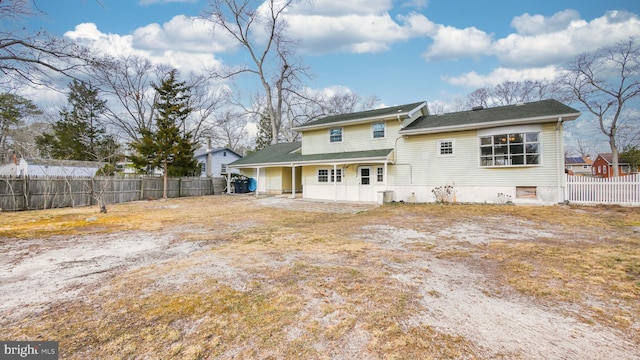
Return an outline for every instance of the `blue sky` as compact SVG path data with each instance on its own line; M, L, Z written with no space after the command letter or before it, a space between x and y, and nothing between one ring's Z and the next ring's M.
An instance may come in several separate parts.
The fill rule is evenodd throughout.
M303 0L286 14L292 34L300 40L298 52L315 77L306 86L319 90L340 87L352 90L365 97L376 95L385 106L422 100L449 102L464 96L478 87L496 84L505 80L539 79L552 77L558 67L581 52L593 50L633 35L640 36L640 0L583 1L566 0L544 1L500 0L495 1L457 0ZM201 71L205 65L231 65L238 62L236 47L229 39L213 40L205 25L191 23L189 19L200 15L208 2L204 0L59 0L55 1L37 1L37 5L45 14L34 19L30 25L87 43L113 55L136 54L149 57L157 62L166 62L185 71Z

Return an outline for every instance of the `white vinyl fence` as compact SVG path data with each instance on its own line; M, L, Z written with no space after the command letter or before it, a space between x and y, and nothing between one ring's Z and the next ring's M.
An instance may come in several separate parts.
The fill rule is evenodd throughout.
M565 199L571 202L577 203L612 204L640 206L640 178L638 174L608 178L601 178L582 176L567 175L567 182L565 190Z

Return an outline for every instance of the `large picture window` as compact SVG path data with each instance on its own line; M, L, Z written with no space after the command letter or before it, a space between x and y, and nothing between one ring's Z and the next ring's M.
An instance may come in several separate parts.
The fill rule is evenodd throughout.
M342 142L342 128L333 128L331 129L330 130L330 142Z
M496 166L513 166L536 165L540 165L540 145L538 132L528 132L526 133L512 133L480 137L480 165L485 167Z

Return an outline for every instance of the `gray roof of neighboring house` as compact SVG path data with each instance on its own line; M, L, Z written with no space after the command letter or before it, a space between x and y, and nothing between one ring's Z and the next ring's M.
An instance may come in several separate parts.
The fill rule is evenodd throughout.
M294 130L303 130L306 128L320 127L326 125L336 125L340 123L369 119L383 118L407 114L423 105L426 106L426 102L424 101L396 106L387 107L378 109L328 116L302 125L295 128Z
M49 166L72 167L100 168L109 163L105 162L84 161L72 160L48 159L27 158L23 159L30 165L44 165Z
M563 117L564 120L573 120L580 115L579 111L552 99L528 103L450 113L438 115L429 115L420 117L398 132L402 134L419 133L431 133L447 131L454 131L476 129L487 127L534 123L547 122L552 118Z
M586 161L583 157L566 157L565 160L565 164L590 164L590 163Z
M223 151L227 151L232 153L238 156L238 157L242 157L240 155L234 151L226 147L219 147L221 148L205 149L197 149L194 153L194 157L199 157L211 153L211 154Z
M285 143L275 144L246 156L233 162L228 166L237 168L246 167L272 165L306 164L311 163L329 163L346 162L367 159L385 159L394 149L384 149L360 151L330 153L306 155L302 155L299 151L301 145L300 141L292 143Z

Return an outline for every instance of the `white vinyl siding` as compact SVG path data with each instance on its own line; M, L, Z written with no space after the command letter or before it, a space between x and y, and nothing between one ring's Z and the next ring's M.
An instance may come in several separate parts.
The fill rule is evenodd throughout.
M389 185L415 185L440 186L449 184L454 186L529 186L533 185L542 186L556 186L558 179L557 172L556 139L555 124L544 124L541 128L539 139L541 150L541 165L530 167L512 167L482 168L479 164L478 132L474 130L451 133L446 134L446 138L455 141L455 162L451 158L438 156L438 149L437 142L443 139L443 134L418 135L399 140L396 152L396 165L389 165L388 181Z
M344 141L332 143L328 141L328 129L323 129L306 131L302 133L302 153L306 155L325 153L345 152L382 149L393 149L395 144L395 140L399 137L398 132L400 128L400 124L396 121L389 121L385 123L385 138L374 139L372 133L372 123L347 126L342 127L343 131L342 137Z

